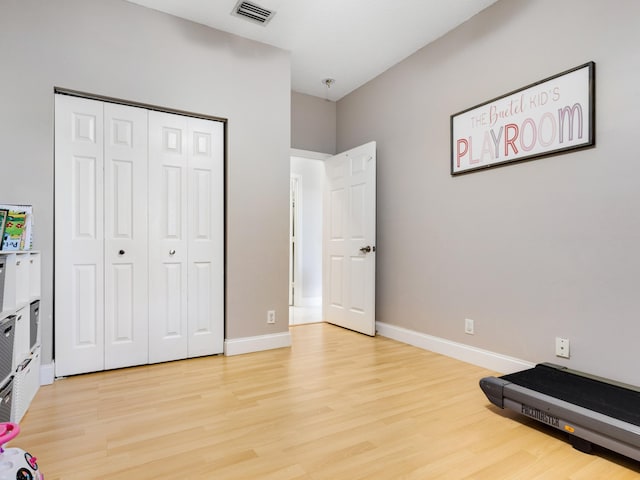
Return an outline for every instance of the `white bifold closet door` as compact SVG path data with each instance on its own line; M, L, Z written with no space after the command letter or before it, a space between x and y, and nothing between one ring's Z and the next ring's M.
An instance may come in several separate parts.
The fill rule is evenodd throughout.
M144 109L105 103L104 108L104 301L105 370L148 363L147 345L148 341L148 245L147 218L148 210L147 185L147 113Z
M223 299L223 236L222 159L224 148L222 123L160 112L149 112L150 157L149 168L149 183L150 203L155 206L150 210L150 290L151 294L149 332L149 358L152 363L190 356L199 356L209 354L213 345L217 352L223 351L223 338L218 333L221 324Z
M103 203L104 165L103 104L79 99L56 96L55 126L54 250L55 260L54 287L55 363L57 376L104 369L104 207Z
M56 375L60 376L218 353L223 351L223 171L224 138L223 123L56 94L55 173L55 350Z

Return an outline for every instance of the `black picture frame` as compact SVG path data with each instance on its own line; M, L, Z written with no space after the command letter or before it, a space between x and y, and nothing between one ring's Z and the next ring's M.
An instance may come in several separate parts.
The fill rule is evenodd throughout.
M453 176L496 167L570 152L595 146L595 62L591 61L451 115L450 119L451 135L451 175Z

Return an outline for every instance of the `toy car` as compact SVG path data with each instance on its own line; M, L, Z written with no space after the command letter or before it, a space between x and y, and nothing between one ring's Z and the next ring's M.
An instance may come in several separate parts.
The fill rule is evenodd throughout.
M5 448L4 444L16 437L21 430L17 424L9 422L0 423L0 480L44 480L44 475L38 471L37 459L29 453L19 448Z

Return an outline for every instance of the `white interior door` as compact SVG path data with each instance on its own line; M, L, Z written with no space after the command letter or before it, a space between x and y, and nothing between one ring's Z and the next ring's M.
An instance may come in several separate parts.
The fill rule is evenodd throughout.
M61 376L104 369L104 300L103 167L104 163L103 138L103 103L56 94L55 99L55 174L54 214L55 218L54 253L56 261L55 272L55 314L56 376Z
M325 160L326 181L325 185L323 241L323 314L325 321L369 335L375 335L375 248L376 226L376 142L371 142Z
M187 357L188 348L187 317L188 246L187 237L187 181L188 177L187 130L187 117L161 112L149 111L149 308L149 362L154 363Z
M188 216L187 220L188 246L188 315L187 328L188 332L187 353L189 357L208 355L223 352L224 307L223 291L224 273L224 248L223 243L224 209L223 186L224 127L223 123L204 119L188 118L187 124L188 136L187 149L188 155L188 195L187 204Z
M104 103L104 151L105 158L104 181L104 208L105 320L105 369L117 368L148 363L148 305L147 158L147 111L140 108Z

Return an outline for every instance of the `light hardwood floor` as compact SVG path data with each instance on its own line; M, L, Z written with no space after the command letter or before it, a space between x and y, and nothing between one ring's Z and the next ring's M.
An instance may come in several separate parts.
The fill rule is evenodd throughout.
M322 323L292 327L293 348L229 357L210 357L66 378L41 388L21 425L22 433L11 443L35 453L47 480L148 479L260 479L264 480L453 479L639 479L640 464L603 450L592 456L574 450L561 433L537 423L491 406L478 386L479 378L495 373L382 337L371 338Z

